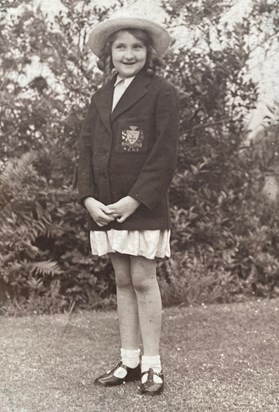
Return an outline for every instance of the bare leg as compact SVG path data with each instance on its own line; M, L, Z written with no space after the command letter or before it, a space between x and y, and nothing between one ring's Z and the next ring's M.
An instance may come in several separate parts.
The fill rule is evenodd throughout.
M155 356L159 354L159 348L161 331L162 309L161 296L156 276L156 261L139 256L135 257L131 256L131 272L133 285L137 296L139 319L144 349L144 355L149 356Z
M117 305L121 343L121 348L125 349L134 350L139 349L139 324L137 300L132 282L131 273L130 275L131 269L130 256L117 253L110 254L115 273L117 290Z

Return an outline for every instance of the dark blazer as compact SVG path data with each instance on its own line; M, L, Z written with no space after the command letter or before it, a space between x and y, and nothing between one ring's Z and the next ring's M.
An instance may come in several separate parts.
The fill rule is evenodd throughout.
M81 203L87 196L92 196L106 205L116 202L121 198L128 195L138 200L141 204L134 214L121 224L115 221L104 227L100 227L89 217L89 230L107 230L112 228L122 230L166 229L170 228L170 221L168 201L168 190L176 167L179 114L178 98L174 86L161 77L148 75L144 72L140 72L125 91L112 113L111 110L115 77L93 95L89 109L81 131L79 150L78 184L79 196Z

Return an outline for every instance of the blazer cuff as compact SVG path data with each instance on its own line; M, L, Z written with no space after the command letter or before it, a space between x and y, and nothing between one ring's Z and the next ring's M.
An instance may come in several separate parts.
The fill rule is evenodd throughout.
M81 206L85 208L84 201L86 198L90 197L94 197L92 193L87 193L89 194L83 194L78 197L78 200Z
M139 194L131 190L128 194L130 196L145 206L149 209L151 210L152 209L155 207L157 202L153 202L149 199L147 199Z

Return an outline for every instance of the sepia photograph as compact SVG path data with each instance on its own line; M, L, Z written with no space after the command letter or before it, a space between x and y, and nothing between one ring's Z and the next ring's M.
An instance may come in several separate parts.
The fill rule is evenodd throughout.
M0 0L0 408L1 412L279 412L279 28L279 1L272 0Z

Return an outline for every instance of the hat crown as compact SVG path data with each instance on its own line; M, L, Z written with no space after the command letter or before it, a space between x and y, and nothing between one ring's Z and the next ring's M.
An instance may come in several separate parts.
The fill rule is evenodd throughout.
M110 15L109 19L112 20L120 18L136 18L146 20L150 22L155 22L160 23L158 19L157 15L152 16L152 19L150 16L150 11L148 14L148 11L139 6L132 6L134 7L130 7L122 8L116 11L111 15Z
M140 13L136 13L134 7L132 13L130 8L127 10L121 9L116 12L108 19L98 24L91 32L89 38L88 45L97 56L101 55L105 43L110 35L118 31L130 28L146 30L152 37L154 47L160 57L166 52L166 51L170 43L170 37L167 30L158 23L146 16L141 9Z

